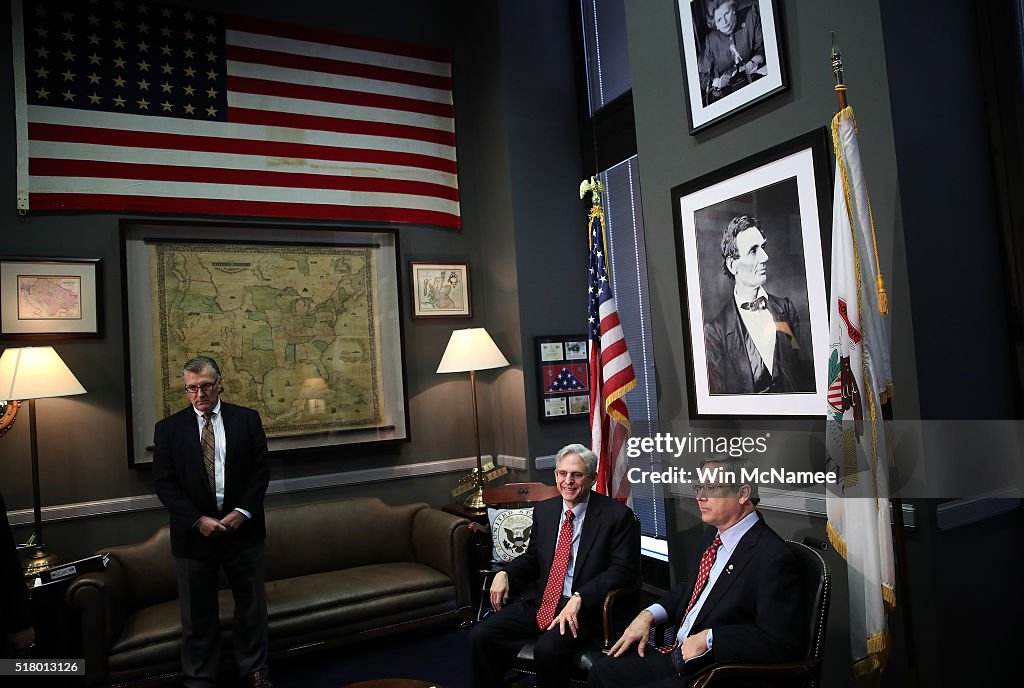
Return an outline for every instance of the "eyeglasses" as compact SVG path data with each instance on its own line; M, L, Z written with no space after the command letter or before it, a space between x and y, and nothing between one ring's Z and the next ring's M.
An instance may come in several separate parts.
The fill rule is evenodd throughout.
M555 474L558 479L564 480L571 477L575 481L581 481L585 477L589 475L589 473L574 472L570 472L563 470L556 470Z
M731 485L721 484L694 484L692 488L693 495L698 498L702 496L713 497L721 493L724 489L732 487Z
M214 382L209 382L196 385L186 385L185 389L187 393L193 395L197 394L201 391L205 393L211 392L220 380L219 376Z

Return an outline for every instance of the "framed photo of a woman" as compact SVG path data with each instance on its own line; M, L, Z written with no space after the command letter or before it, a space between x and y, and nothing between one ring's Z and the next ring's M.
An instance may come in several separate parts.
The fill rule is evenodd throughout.
M787 80L781 38L779 8L774 0L677 0L681 44L689 109L691 134L787 88Z
M826 406L827 387L824 352L828 351L828 317L823 233L829 226L829 185L825 131L821 129L672 189L682 299L689 315L683 331L690 353L691 417L805 417L821 415Z

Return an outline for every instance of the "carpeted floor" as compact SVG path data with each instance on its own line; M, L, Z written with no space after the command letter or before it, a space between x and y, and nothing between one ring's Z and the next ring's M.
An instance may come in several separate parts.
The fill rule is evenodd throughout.
M467 688L469 673L468 640L469 631L456 629L431 629L418 634L414 633L365 642L285 660L278 660L271 664L271 678L276 688L341 688L355 682L384 678L414 678L436 683L439 688Z

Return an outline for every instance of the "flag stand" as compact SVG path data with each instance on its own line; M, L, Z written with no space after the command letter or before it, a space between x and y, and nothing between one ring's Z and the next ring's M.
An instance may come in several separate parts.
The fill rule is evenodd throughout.
M890 496L894 537L896 582L904 611L901 615L904 641L907 655L907 685L916 688L920 687L917 664L914 628L911 610L911 600L910 589L906 567L907 559L906 545L904 536L905 526L903 518L903 499L896 496ZM848 107L847 88L844 82L842 58L835 41L835 36L833 32L831 57L832 69L835 79L835 90L839 112ZM892 410L891 399L886 399L881 406L883 424L892 422ZM880 301L884 301L884 289L879 277Z

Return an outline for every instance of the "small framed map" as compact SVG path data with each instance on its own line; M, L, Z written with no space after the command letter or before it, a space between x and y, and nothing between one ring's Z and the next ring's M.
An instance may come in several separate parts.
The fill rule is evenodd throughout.
M408 414L402 365L397 243L393 231L346 231L258 225L198 225L171 223L124 223L124 255L128 319L126 331L132 411L129 454L131 466L152 462L153 424L188 405L182 386L182 366L195 355L209 356L219 363L224 385L223 399L259 411L271 452L331 445L363 444L406 439Z
M0 259L0 338L61 338L102 336L97 286L100 268L100 259L54 258L9 258Z
M413 318L438 317L467 318L472 316L469 281L469 263L444 263L410 262L411 280L413 295Z

